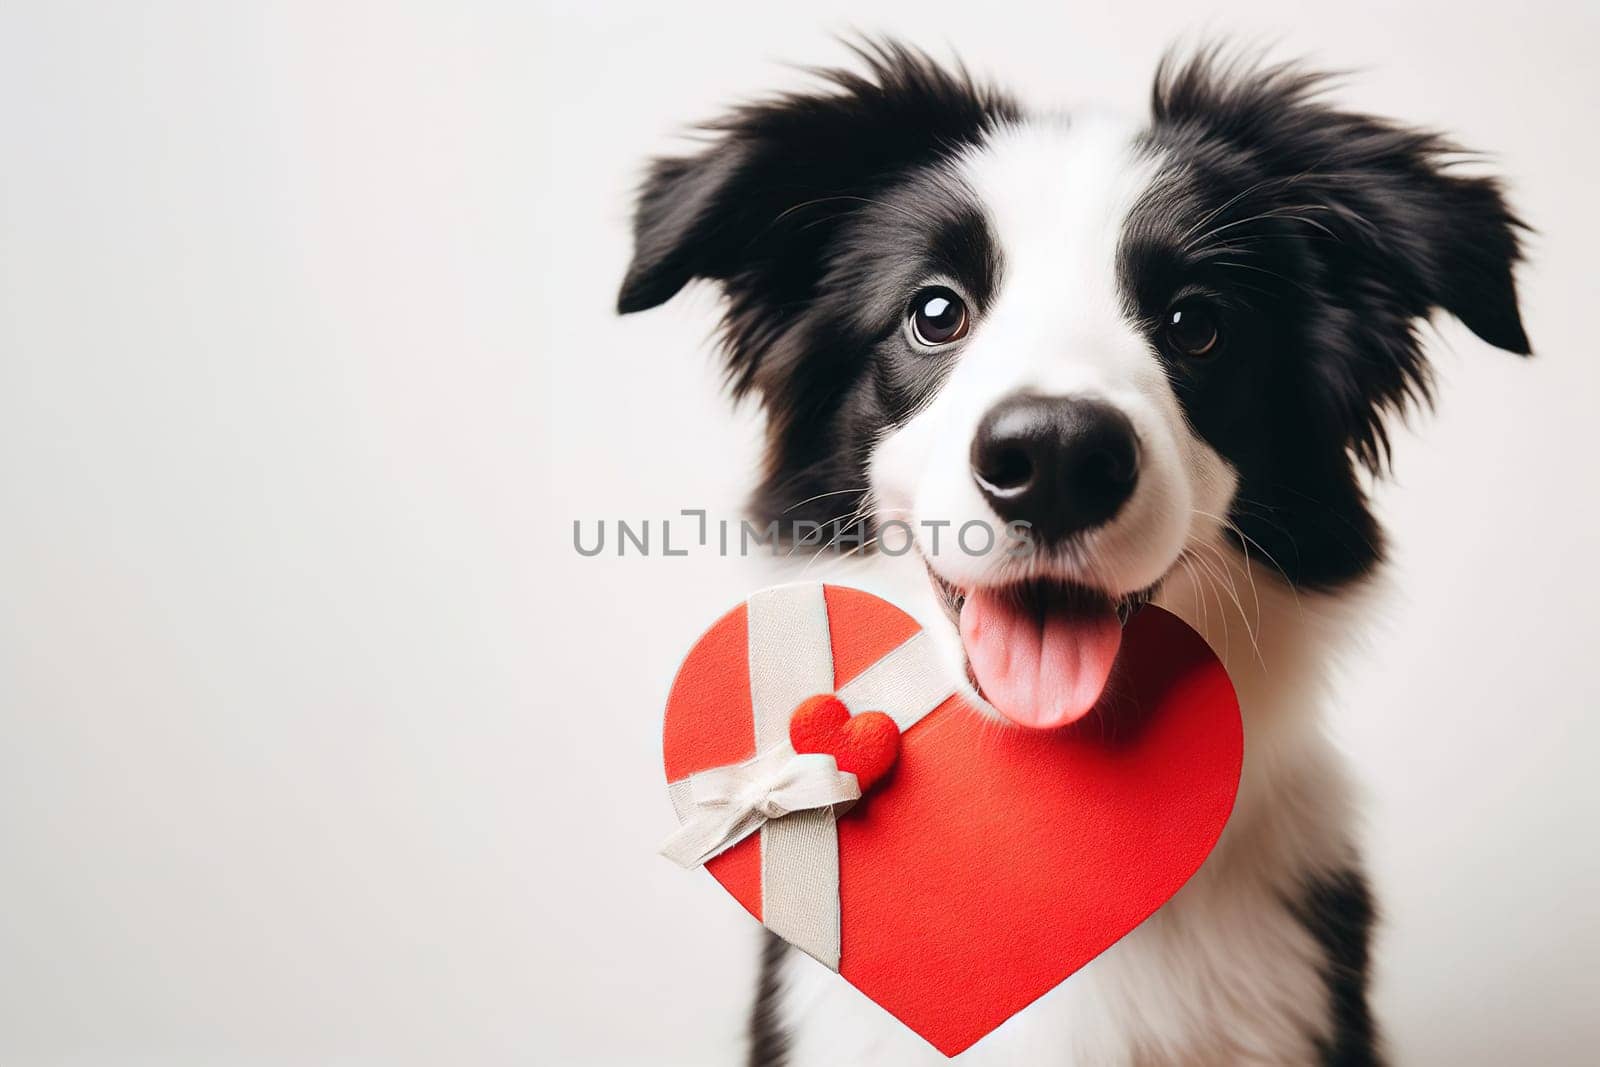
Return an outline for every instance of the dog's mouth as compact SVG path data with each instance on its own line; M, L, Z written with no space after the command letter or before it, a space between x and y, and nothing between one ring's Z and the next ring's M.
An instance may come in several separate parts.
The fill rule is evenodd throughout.
M1064 726L1085 716L1101 698L1115 663L1125 622L1154 596L1156 586L1120 597L1073 582L1042 578L962 590L929 568L928 573L961 637L969 680L988 703L1013 723L1040 730Z

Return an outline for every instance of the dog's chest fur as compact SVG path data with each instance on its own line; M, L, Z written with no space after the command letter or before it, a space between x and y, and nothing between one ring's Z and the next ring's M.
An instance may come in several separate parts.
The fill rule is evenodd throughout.
M1241 700L1246 736L1244 770L1234 813L1213 855L1180 894L1123 940L957 1059L972 1065L1296 1064L1373 1062L1373 1037L1363 1001L1365 941L1370 915L1352 841L1349 791L1339 756L1322 734L1317 707L1325 698L1328 651L1340 647L1364 590L1334 598L1297 593L1261 567L1221 547L1177 571L1159 602L1201 631L1227 665ZM948 1061L847 983L798 952L775 955L776 996L760 1007L755 1062L793 1065L936 1064ZM895 597L910 608L918 596L918 577L881 559L847 571L841 578ZM925 621L936 618L936 607L917 605Z

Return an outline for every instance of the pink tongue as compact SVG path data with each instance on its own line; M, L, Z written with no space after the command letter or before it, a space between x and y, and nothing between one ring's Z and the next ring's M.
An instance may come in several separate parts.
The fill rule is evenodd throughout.
M1121 626L1114 609L1108 604L1101 608L1040 613L1004 596L980 591L968 596L960 613L960 629L968 660L985 698L999 711L1018 725L1041 729L1058 727L1079 719L1093 707L1105 687L1120 644Z

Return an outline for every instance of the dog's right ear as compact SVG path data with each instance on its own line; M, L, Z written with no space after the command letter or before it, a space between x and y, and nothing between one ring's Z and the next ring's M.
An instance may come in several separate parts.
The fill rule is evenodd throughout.
M996 122L1016 117L1016 107L998 93L975 85L963 70L947 71L922 54L893 43L855 46L867 71L817 71L827 84L822 91L784 95L740 108L706 127L716 138L696 156L656 160L639 195L634 222L635 255L620 289L617 308L623 314L659 306L696 277L720 282L729 301L725 330L736 393L749 389L762 355L783 333L784 311L809 300L825 267L828 246L843 221L914 166L935 163L975 141Z
M736 191L741 181L741 146L730 136L696 157L654 160L641 191L634 219L634 257L619 292L617 310L622 314L646 310L667 301L695 276L715 276L712 264L727 259L730 233L736 228L741 210ZM719 218L731 228L719 235Z

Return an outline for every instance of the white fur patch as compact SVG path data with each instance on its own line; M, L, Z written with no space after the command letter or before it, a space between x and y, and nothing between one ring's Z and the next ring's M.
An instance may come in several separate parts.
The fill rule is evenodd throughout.
M953 168L979 198L1002 261L998 290L961 347L953 372L930 403L877 444L871 466L871 486L881 514L906 518L919 530L927 523L949 522L952 530L978 519L999 531L1004 524L983 499L970 474L968 453L980 419L1002 398L1020 391L1059 397L1094 398L1120 409L1140 437L1141 471L1135 493L1110 524L1087 535L1077 559L1058 563L1059 575L1120 594L1144 588L1163 577L1188 539L1224 511L1236 483L1228 465L1189 428L1157 354L1125 313L1117 279L1117 253L1125 219L1152 178L1153 164L1136 151L1134 128L1107 119L1061 120L1007 127L956 161ZM920 546L942 576L962 588L1014 579L1017 565L1000 550L978 557L945 546L941 552L925 540Z

